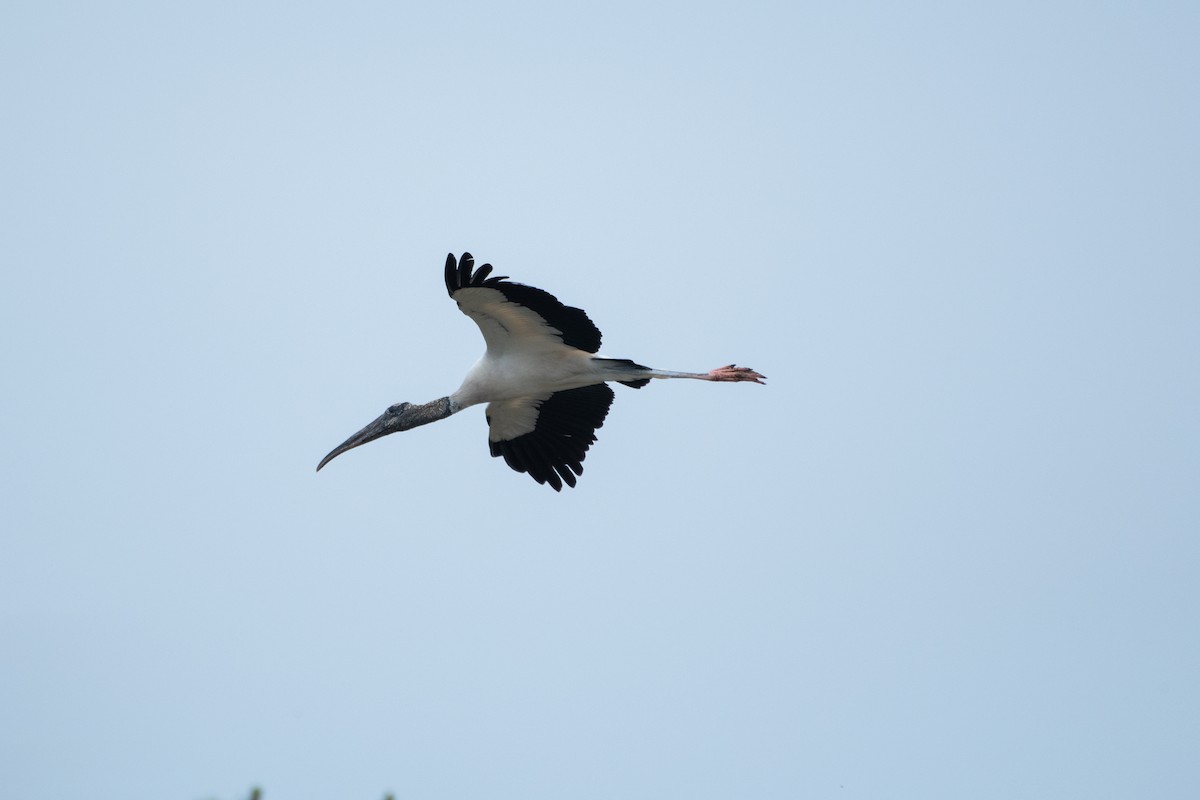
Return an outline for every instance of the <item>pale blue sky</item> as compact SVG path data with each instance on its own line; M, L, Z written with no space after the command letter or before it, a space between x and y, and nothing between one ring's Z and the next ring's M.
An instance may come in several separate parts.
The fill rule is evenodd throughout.
M658 4L98 3L12 2L0 14L2 285L4 529L0 562L0 785L10 797L234 798L261 784L268 798L413 798L1174 798L1200 795L1200 357L1200 11L1191 3ZM482 410L374 443L313 472L323 454L395 401L427 401L451 392L483 347L478 332L445 296L440 270L447 251L465 251L588 311L605 333L605 353L668 369L704 370L736 360L770 375L770 386L664 383L619 395L577 489L556 494L488 457Z

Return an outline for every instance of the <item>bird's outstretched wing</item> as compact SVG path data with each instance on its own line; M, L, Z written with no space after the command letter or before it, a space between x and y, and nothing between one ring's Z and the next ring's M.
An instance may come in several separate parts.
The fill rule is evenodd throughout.
M489 263L474 269L474 260L470 253L463 253L461 259L456 260L453 254L448 255L445 268L445 282L448 293L463 312L477 323L485 339L488 350L498 354L514 347L534 345L540 338L553 337L553 344L560 342L588 353L598 352L602 334L582 309L565 305L544 290L507 280L506 276L489 277L493 268Z
M548 483L557 491L561 491L564 482L571 487L576 486L576 476L583 473L582 462L590 445L596 441L595 430L602 426L614 397L613 390L603 383L557 392L543 397L529 397L490 403L485 411L489 425L489 444L492 457L503 456L507 464L514 470L527 473L540 484Z

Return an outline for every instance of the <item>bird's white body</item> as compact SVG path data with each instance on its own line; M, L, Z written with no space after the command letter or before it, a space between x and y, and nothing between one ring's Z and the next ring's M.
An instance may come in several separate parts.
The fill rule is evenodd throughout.
M496 402L549 394L604 382L630 378L629 370L621 370L611 365L615 361L564 346L560 341L556 344L538 339L521 342L521 346L510 347L498 353L489 350L472 366L459 389L449 396L455 411L477 404Z

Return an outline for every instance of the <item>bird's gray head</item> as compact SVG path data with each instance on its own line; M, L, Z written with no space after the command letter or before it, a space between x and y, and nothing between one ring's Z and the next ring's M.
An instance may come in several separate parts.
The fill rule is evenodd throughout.
M324 457L317 467L318 471L335 457L347 451L392 433L409 429L413 425L405 423L409 421L409 411L414 405L405 401L391 406L382 414L369 424L354 434Z
M443 418L451 413L449 398L442 398L431 403L417 404L403 402L392 405L381 415L337 447L322 459L317 468L318 471L335 457L349 450L389 434L410 429Z

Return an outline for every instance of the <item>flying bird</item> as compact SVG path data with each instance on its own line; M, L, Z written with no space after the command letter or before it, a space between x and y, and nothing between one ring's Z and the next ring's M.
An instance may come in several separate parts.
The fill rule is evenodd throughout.
M640 390L652 379L684 378L718 382L763 382L764 377L753 370L731 364L703 373L663 371L628 360L598 356L602 334L582 309L565 305L546 291L508 280L506 276L490 277L494 267L486 263L475 270L473 257L465 251L458 261L451 252L446 259L444 278L447 291L462 312L478 324L487 348L454 393L425 404L397 403L325 456L317 466L318 471L338 455L386 435L440 420L471 406L485 403L491 456L502 457L510 467L560 491L564 484L574 487L587 451L604 421L614 397L609 381Z

